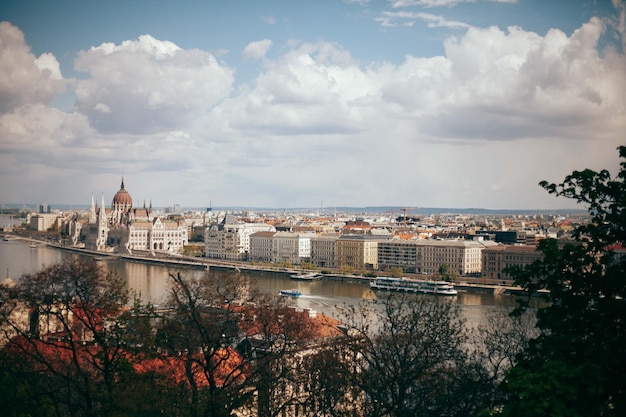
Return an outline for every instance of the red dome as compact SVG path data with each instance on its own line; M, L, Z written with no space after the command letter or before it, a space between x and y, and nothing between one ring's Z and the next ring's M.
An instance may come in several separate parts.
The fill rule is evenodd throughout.
M125 189L123 179L122 181L120 190L116 193L113 199L113 206L117 205L121 205L132 206L132 199L130 195Z

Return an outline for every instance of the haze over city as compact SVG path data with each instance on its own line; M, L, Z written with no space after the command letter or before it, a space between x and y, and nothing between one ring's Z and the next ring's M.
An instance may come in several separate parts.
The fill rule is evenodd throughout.
M618 146L624 144L626 128L626 2L617 0L550 2L535 0L422 0L293 2L289 1L246 2L236 1L129 2L29 1L4 0L0 10L0 203L88 204L92 194L110 201L123 178L137 205L151 199L158 207L179 204L185 206L316 207L351 206L474 207L493 209L524 209L575 208L575 202L556 199L536 184L542 180L558 182L573 171L588 168L618 172Z

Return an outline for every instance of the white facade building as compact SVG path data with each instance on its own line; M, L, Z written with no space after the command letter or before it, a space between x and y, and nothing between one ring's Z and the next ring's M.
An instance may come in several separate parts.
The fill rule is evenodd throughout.
M317 236L313 233L278 232L273 236L272 257L272 262L289 262L293 264L299 264L302 262L310 260L311 248L311 238Z
M103 196L99 209L96 208L93 196L86 225L71 225L67 229L80 234L77 240L74 235L69 238L78 244L84 244L85 248L100 251L116 251L131 252L135 250L143 250L173 252L180 252L188 243L188 228L183 219L170 219L154 216L151 203L149 208L137 208L133 208L132 199L130 195L126 190L122 179L121 187L112 200L111 208L106 210ZM76 219L72 221L77 223Z
M222 223L211 226L207 231L205 237L205 252L207 258L234 260L248 260L250 252L250 237L253 233L275 231L273 226L263 223L254 223L236 222L233 216L227 215Z
M44 231L48 230L55 225L60 226L62 218L59 214L52 214L44 213L42 214L35 214L30 217L30 221L29 225L30 229L40 231Z

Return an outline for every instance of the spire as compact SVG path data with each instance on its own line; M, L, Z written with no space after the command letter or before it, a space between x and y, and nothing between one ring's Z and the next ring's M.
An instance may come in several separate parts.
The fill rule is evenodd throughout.
M92 194L91 199L91 203L90 208L88 222L91 224L93 224L97 222L97 217L96 212L95 201L93 193Z
M124 186L124 180L122 175L121 188L122 189L126 188Z
M104 199L104 195L102 195L101 202L99 217L99 219L98 219L100 224L105 224L106 222L106 212Z

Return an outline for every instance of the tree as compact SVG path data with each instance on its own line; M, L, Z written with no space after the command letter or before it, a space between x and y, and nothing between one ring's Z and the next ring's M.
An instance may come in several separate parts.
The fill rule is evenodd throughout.
M305 313L288 307L282 297L266 296L254 292L245 278L239 274L224 274L208 273L201 277L190 277L179 273L171 273L172 287L167 305L169 309L157 323L156 344L160 349L155 359L167 364L180 387L178 398L184 399L183 404L189 415L214 417L231 416L235 411L250 410L263 417L279 416L284 410L299 403L297 388L300 376L294 354L303 348L314 334Z
M358 373L356 368L358 361L345 338L335 339L321 347L315 353L305 356L302 366L302 373L306 375L303 386L308 394L303 404L305 409L315 416L324 417L349 417L361 415L359 404L363 396L359 386L354 379Z
M24 384L29 385L30 393L39 397L44 404L53 405L56 415L67 415L104 416L116 414L118 401L132 375L127 346L126 327L134 319L125 307L129 298L123 282L114 274L106 273L93 262L76 259L46 268L37 273L22 276L19 285L19 297L11 311L6 311L2 328L6 344L2 352L4 361L12 361L11 377L16 379L15 389L19 390ZM16 396L24 395L24 391L15 391Z
M283 297L268 297L259 304L242 309L248 319L244 320L241 327L246 335L246 357L249 361L248 380L256 389L256 403L257 415L261 417L271 417L283 415L303 404L305 400L301 389L304 376L301 371L301 358L317 335L316 328L306 312L296 310L287 306Z
M224 274L208 273L201 277L187 277L179 272L169 274L172 284L167 304L169 309L161 318L157 326L156 345L166 355L159 355L157 361L162 361L164 367L171 369L172 378L180 385L179 396L184 399L183 406L191 416L205 416L214 417L227 416L250 400L252 394L245 384L245 363L241 357L232 347L238 344L240 315L236 310L235 306L249 299L249 287L240 275L228 276Z
M549 305L539 310L537 316L540 334L523 353L517 365L511 369L506 378L504 388L508 397L502 413L506 416L528 416L532 415L555 416L620 416L626 414L626 294L626 259L615 251L626 241L626 147L622 146L618 150L622 159L620 172L613 179L608 171L575 171L560 184L540 183L549 193L572 199L587 206L592 221L574 230L572 243L560 244L554 240L541 241L538 248L545 257L524 268L515 268L510 271L516 278L516 282L532 293L542 289L548 290Z
M452 269L447 263L442 263L444 264L441 264L438 270L438 275L440 278L442 280L450 282L453 282L457 280L459 276L458 272Z
M353 357L359 359L360 366L353 376L365 399L365 416L409 416L422 415L445 416L468 416L475 415L486 406L478 395L487 388L482 385L484 371L479 363L473 361L469 355L468 344L469 340L457 307L448 301L422 295L392 294L378 303L367 305L347 314L346 319L350 329Z

